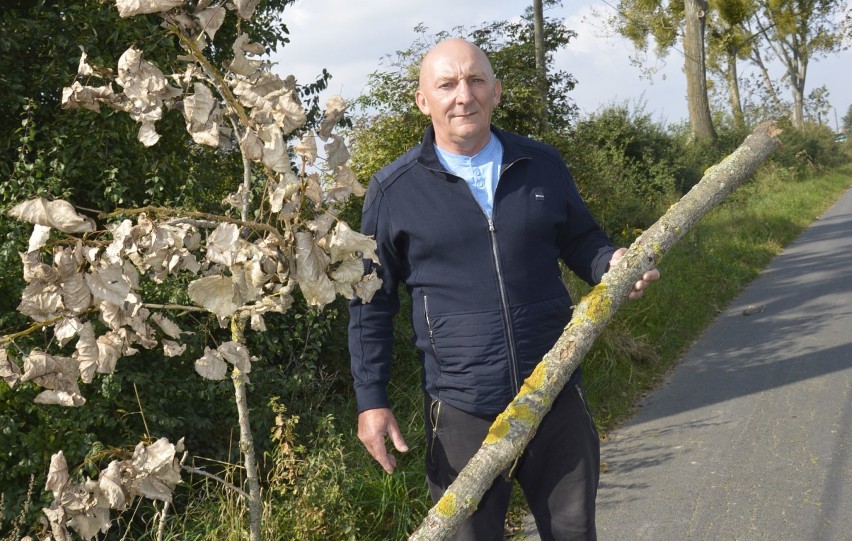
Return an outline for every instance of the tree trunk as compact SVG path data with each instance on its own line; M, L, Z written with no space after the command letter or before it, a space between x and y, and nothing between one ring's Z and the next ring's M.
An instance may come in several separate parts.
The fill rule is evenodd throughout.
M745 128L745 119L740 92L737 65L737 52L728 50L726 55L727 63L726 78L727 82L729 103L735 128L739 130Z
M491 485L494 479L522 453L552 403L619 306L625 302L633 286L646 271L654 267L663 255L705 215L755 172L760 163L781 144L776 137L780 132L773 123L767 122L757 127L741 146L723 161L707 170L702 180L661 218L636 240L622 259L578 305L571 320L554 346L525 381L520 391L509 406L494 421L480 449L463 469L408 541L432 541L449 539L458 527L476 508L484 493Z
M685 16L683 41L685 58L684 67L687 83L687 95L690 123L693 137L710 142L715 142L717 135L713 126L707 93L705 52L704 45L704 37L706 6L706 0L685 0Z
M548 87L544 37L543 0L534 0L534 31L535 53L536 70L538 82L540 106L539 109L539 129L542 136L547 132L549 127L548 102Z
M234 387L240 433L239 447L243 456L248 488L248 503L250 527L249 541L261 541L262 504L259 477L252 432L250 426L249 409L246 388L248 381L245 375L238 367L234 366L232 370L232 380ZM240 344L245 344L244 330L246 318L237 314L232 317L231 324L232 340Z

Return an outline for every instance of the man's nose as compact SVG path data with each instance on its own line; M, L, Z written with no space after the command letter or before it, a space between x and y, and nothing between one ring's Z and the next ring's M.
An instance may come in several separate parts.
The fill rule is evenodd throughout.
M465 80L461 80L456 88L456 101L460 103L465 103L470 101L472 94L470 84Z

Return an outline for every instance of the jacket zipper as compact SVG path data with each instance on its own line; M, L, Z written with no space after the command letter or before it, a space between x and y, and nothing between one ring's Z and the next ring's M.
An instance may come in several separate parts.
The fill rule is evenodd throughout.
M513 395L517 395L520 390L520 378L516 351L509 308L505 279L500 261L495 225L492 218L482 211L484 216L487 220L492 250L492 255L497 276L502 315L507 337L507 344L510 366L510 379ZM494 204L492 208L492 216L496 209L497 200L496 191L500 186L499 180L508 169L520 160L514 160L499 171L497 188L495 189Z
M519 372L510 314L509 313L509 305L507 297L504 277L500 260L495 227L492 219L488 218L488 225L492 250L492 256L496 270L503 322L507 336L507 343L510 366L510 381L514 396L520 391L519 378Z

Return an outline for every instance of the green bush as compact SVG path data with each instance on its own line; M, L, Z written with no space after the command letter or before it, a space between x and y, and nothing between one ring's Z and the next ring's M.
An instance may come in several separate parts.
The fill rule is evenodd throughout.
M848 156L844 154L842 146L834 141L834 132L823 124L807 123L802 130L795 129L786 121L780 121L779 126L783 129L780 139L783 145L772 156L772 161L780 166L788 169L796 176L818 172L843 163L848 160Z
M632 110L627 104L607 108L578 123L564 149L563 153L587 205L606 231L615 238L625 238L633 235L636 229L642 229L653 223L662 209L666 208L676 197L675 168L672 137L646 113L639 107Z

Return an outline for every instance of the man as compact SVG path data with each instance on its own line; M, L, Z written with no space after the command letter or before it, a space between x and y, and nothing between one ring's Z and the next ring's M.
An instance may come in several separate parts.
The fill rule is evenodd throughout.
M376 238L380 265L376 268L384 284L369 303L350 303L350 349L359 415L358 435L369 452L389 474L393 472L397 459L386 447L386 437L400 453L409 450L391 409L386 390L390 375L393 317L399 309L398 284L402 280L412 298L412 322L424 372L426 435L426 469L431 497L436 502L481 444L493 419L508 405L527 376L555 342L570 319L572 302L560 276L559 259L588 283L596 283L626 249L616 249L589 214L562 159L554 148L491 127L491 116L501 97L501 87L484 52L469 42L454 38L435 45L422 60L416 104L432 121L422 143L377 173L370 183L364 204L362 232ZM513 471L498 478L457 534L456 540L501 541L514 475L524 491L543 540L595 539L594 504L599 468L599 440L585 403L578 369L564 389ZM647 283L660 277L656 268L644 275L630 296L638 299Z

